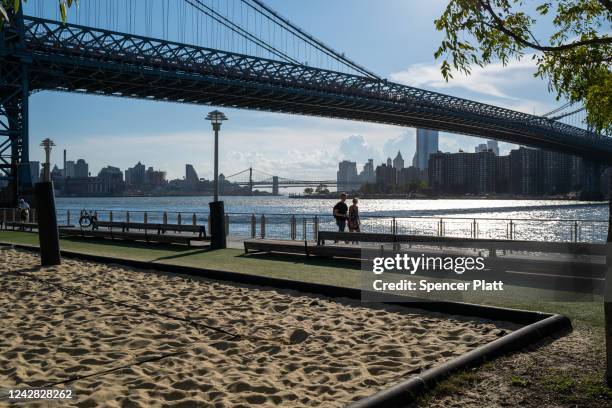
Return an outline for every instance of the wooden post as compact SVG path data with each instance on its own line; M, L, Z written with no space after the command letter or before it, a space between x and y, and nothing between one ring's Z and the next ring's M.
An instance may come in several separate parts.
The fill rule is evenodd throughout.
M70 221L71 216L70 218L71 213L70 215L70 210L68 209L66 213L66 218L67 222L66 220L67 225L70 225L71 219Z
M256 218L255 214L252 214L251 221L251 238L255 238L256 234Z
M195 213L193 213L192 218L192 225L195 226L197 225L197 218Z
M167 212L164 211L162 219L162 224L166 225L167 223Z
M182 220L181 213L178 213L177 218L177 224L180 225L182 224Z
M262 215L261 218L261 238L264 239L265 237L265 215Z
M144 224L147 224L148 222L148 216L147 212L144 212L143 216L143 220Z
M126 222L129 223L130 221L130 212L128 211L126 211Z

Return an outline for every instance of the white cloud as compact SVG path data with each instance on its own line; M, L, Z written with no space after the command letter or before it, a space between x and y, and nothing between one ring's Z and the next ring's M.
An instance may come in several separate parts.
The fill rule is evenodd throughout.
M410 86L441 89L446 88L461 88L481 94L515 99L502 90L510 83L529 81L536 69L536 65L529 55L520 60L513 61L504 66L502 63L493 63L484 67L474 66L469 76L454 72L454 77L447 82L442 76L440 69L440 64L414 64L405 70L391 74L390 79Z

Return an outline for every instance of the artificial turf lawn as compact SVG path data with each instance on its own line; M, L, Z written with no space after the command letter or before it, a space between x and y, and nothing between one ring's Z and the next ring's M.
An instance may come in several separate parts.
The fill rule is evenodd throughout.
M168 245L98 240L60 239L61 249L82 253L157 263L162 263L219 270L339 286L360 288L360 262L348 260L273 254L274 255L244 255L244 251L237 249L228 249L213 251L176 245ZM468 302L562 314L568 316L575 323L599 328L603 327L603 300L596 296L590 302L552 302L537 300L547 297L538 295L538 289L508 287L505 294L492 294L485 292L474 292L460 300ZM0 242L38 246L38 237L36 233L0 230ZM519 292L521 296L513 296Z

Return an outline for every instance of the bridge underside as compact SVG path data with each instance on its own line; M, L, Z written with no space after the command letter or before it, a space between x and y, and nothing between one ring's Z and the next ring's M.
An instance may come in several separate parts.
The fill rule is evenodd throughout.
M9 179L15 181L17 163L27 162L27 95L33 91L50 90L135 98L149 100L221 106L372 122L409 127L417 127L483 137L574 154L593 161L612 164L612 141L583 130L526 114L378 80L263 59L124 34L26 17L22 34L18 35L18 46L11 46L6 39L12 31L0 32L0 66L3 74L0 79L0 125L6 125L0 134L9 140L12 161L2 160L0 170L8 169Z
M489 121L476 115L472 116L417 103L409 104L297 88L278 86L259 82L200 75L184 72L146 72L139 68L113 64L74 65L61 59L41 56L31 68L32 89L64 91L161 101L220 106L370 122L408 127L424 128L482 137L569 153L598 161L612 162L612 150L595 150L591 141L566 140L562 137L545 137L528 129L530 127L519 123L502 125L497 121Z

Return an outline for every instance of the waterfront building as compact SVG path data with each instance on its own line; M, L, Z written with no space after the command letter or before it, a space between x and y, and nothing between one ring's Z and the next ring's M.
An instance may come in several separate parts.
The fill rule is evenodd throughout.
M542 152L543 192L546 194L565 194L571 191L571 156L562 153L544 150Z
M393 187L397 184L397 170L390 165L384 163L376 167L376 184L386 190Z
M412 183L419 183L421 174L420 170L413 166L405 167L397 172L397 184L401 187L410 185Z
M191 164L186 164L185 181L186 179L187 184L191 185L195 185L199 182L199 178L197 173L194 168Z
M510 152L511 193L519 195L537 195L543 193L543 181L542 150L522 147Z
M72 178L76 177L75 169L76 163L73 161L69 160L65 162L64 175L66 177L72 177Z
M143 186L145 183L145 165L139 162L133 167L125 170L125 181L127 185L138 186Z
M444 153L440 152L430 155L428 167L428 174L429 186L440 193L463 194L487 194L495 192L496 176L496 159L493 152L488 150L477 153L470 153L461 151L457 153Z
M154 170L153 167L149 167L145 174L145 184L151 186L155 187L162 186L167 184L166 176L166 172L162 171Z
M345 160L339 163L339 167L337 173L337 185L338 191L350 191L355 190L359 187L358 184L359 181L357 171L356 164L357 163Z
M510 156L508 155L506 156L497 156L496 160L495 191L502 194L510 192Z
M416 129L416 151L413 160L413 166L421 170L426 170L428 167L430 155L438 152L439 138L438 131L426 129Z
M78 159L74 167L74 177L77 178L85 178L89 176L89 170L88 163L83 159Z
M98 172L98 177L102 183L102 190L104 194L113 195L121 193L124 189L123 174L119 168L111 166L106 166Z

